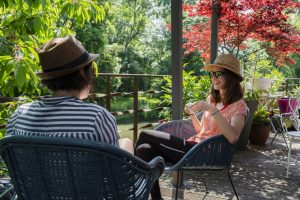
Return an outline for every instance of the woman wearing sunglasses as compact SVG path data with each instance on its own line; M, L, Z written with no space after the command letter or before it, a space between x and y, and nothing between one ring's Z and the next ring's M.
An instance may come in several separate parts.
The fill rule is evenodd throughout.
M212 83L211 93L205 101L194 102L189 108L185 107L185 111L190 115L192 122L197 134L187 140L181 139L169 134L157 131L147 130L141 132L135 146L135 154L147 162L157 156L162 156L166 162L175 163L179 161L184 155L188 151L195 145L201 141L218 134L223 134L226 139L232 144L236 142L243 127L247 108L246 103L242 100L243 96L243 92L240 83L243 79L240 73L240 64L237 58L230 54L224 54L218 56L213 64L209 64L203 69L209 71ZM158 181L157 181L152 188L151 193L152 199L162 199ZM204 111L200 122L196 116L196 115L200 111Z

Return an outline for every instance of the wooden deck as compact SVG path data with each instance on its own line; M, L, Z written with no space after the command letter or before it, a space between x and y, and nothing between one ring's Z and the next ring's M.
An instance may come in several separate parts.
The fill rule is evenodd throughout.
M243 151L239 151L235 153L231 173L234 184L240 199L251 200L273 199L280 200L296 200L300 199L300 140L295 141L293 144L293 149L291 154L290 177L288 180L286 177L286 168L287 154L288 150L283 141L282 137L278 136L271 146L270 142L272 137L271 134L268 141L265 146L248 145L247 149ZM215 172L206 174L205 177L209 177L207 184L209 193L205 195L205 187L200 181L200 176L195 172L186 172L184 176L184 184L185 188L182 199L188 200L197 199L215 200L216 199L236 199L227 176L227 172ZM164 173L160 180L163 195L165 200L173 199L172 196L172 192L171 173Z

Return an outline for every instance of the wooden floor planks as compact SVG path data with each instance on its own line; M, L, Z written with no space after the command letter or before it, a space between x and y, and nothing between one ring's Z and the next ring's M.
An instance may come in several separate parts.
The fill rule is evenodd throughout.
M285 178L286 174L287 149L281 137L277 137L271 146L270 142L273 136L271 136L265 146L248 145L246 150L235 152L231 173L239 198L243 200L260 200L264 199L289 200L296 200L300 199L300 139L294 142L291 156L290 177L289 179ZM189 172L184 173L184 184L185 186L183 199L190 200L195 199L199 200L200 199L212 200L219 199L236 199L227 176L226 172L215 172L206 174L205 176L210 178L206 181L210 192L206 196L204 187L200 180L200 176L195 172ZM164 173L160 180L163 195L165 200L172 199L172 183L170 173Z

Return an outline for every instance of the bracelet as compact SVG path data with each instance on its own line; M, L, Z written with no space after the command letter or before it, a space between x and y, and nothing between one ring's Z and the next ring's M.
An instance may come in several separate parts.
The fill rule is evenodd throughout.
M218 108L216 111L211 114L211 118L212 117L218 113L219 112Z

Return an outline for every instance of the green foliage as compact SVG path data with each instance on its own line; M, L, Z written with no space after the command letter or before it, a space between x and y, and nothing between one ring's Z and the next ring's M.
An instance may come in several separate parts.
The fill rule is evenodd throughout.
M281 89L283 84L285 80L284 74L283 73L279 71L279 69L274 66L268 58L268 56L262 52L260 53L262 54L254 54L254 53L249 56L249 60L243 62L244 66L246 66L244 70L244 76L245 82L249 82L250 77L251 78L271 78L273 81L271 87L271 88L267 93L273 94Z
M299 85L295 87L294 87L290 93L289 92L289 96L293 97L297 99L300 99L300 85Z
M193 75L193 71L188 72L184 71L183 72L183 105L184 105L189 102L192 102L201 100L205 100L209 93L211 86L211 82L209 77L207 76L197 76ZM162 100L162 104L166 106L170 106L171 108L172 95L171 91L172 85L172 78L170 77L165 77L165 86L162 86L162 88L165 93L161 98ZM170 119L171 117L171 110L166 110L168 111L162 111L161 115L166 119Z
M6 165L2 159L0 161L0 178L4 177L8 177L9 175Z
M250 89L246 91L244 95L244 99L247 100L258 100L261 96L263 91L259 90Z
M16 109L18 107L22 104L33 101L31 100L33 99L26 97L22 97L24 98L19 98L18 101L13 101L13 100L9 102L4 103L0 103L0 126L2 126L6 125L8 120L13 113ZM2 138L5 134L5 128L1 129L0 130L0 138Z
M116 112L120 111L133 110L133 98L124 96L122 97L115 97L112 102L111 109L111 111ZM144 94L146 95L139 96L138 107L140 109L153 109L158 107L161 100L154 96L149 94ZM144 121L157 121L159 120L159 116L158 111L150 111L152 112L139 113L139 122ZM133 114L126 114L124 115L116 116L117 124L124 123L132 123L133 119Z
M38 56L35 50L43 43L55 37L61 37L70 34L74 34L75 27L82 27L87 22L92 22L97 23L103 20L105 16L105 12L109 7L109 3L104 3L100 4L97 0L84 1L64 0L36 0L32 1L24 0L0 0L0 16L1 18L0 25L0 96L40 95L42 93L41 86L37 77L36 72L41 70L39 64Z
M253 124L258 125L262 125L271 123L270 122L270 116L269 118L270 113L266 107L267 106L262 105L258 105L258 107L255 113L254 114L253 120Z
M200 53L193 52L187 55L184 55L183 60L184 65L183 66L185 71L193 71L194 73L194 75L199 75L197 76L203 75L203 72L201 71L199 66L203 66L205 65Z

